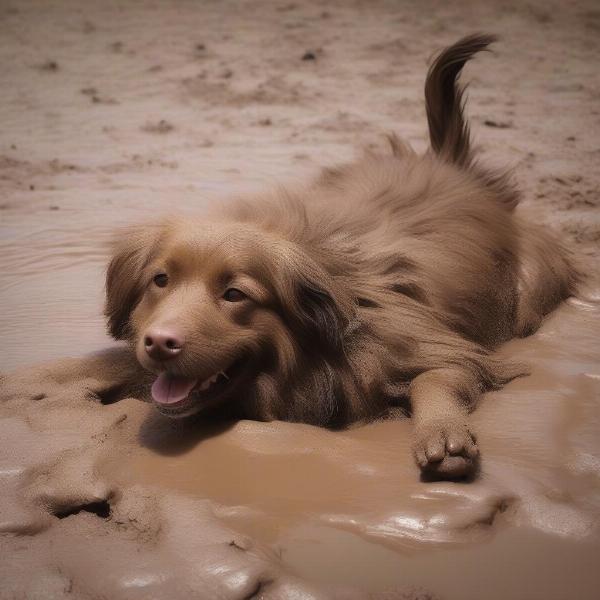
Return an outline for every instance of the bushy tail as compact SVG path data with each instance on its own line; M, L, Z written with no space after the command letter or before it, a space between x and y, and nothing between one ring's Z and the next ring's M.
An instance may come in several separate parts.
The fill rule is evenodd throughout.
M470 144L469 127L463 116L463 88L459 85L457 80L464 65L477 53L484 50L497 39L494 35L476 34L464 38L442 51L430 67L425 84L425 98L431 148L435 153L457 165L467 167L472 159Z

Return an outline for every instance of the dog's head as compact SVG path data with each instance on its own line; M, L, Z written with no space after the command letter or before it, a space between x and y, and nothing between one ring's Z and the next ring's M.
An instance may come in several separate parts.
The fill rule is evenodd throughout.
M124 231L108 269L106 283L106 314L110 331L114 338L128 340L134 348L138 360L143 367L157 376L152 388L152 395L161 412L173 416L186 416L228 400L235 400L252 394L268 382L285 382L286 374L305 358L320 353L339 353L353 307L333 278L297 245L244 224L221 221L174 220Z

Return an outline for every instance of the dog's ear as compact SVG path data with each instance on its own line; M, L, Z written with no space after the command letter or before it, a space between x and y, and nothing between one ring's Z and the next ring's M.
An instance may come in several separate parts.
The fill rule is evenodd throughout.
M107 318L109 332L116 339L127 339L131 333L129 329L129 323L130 315L141 299L144 287L143 272L155 253L162 233L162 227L158 225L146 225L124 230L120 233L119 238L115 245L112 258L107 268L105 288L106 294L105 308L104 313Z
M297 285L297 310L295 314L299 324L312 340L323 342L329 347L336 351L341 350L343 343L343 338L347 328L349 320L340 306L331 290L322 281L307 279Z
M334 351L342 350L345 334L354 315L354 306L347 298L333 278L312 259L299 250L287 248L281 251L278 257L278 296L286 318L292 328L296 330L302 339L310 344L314 343L323 345Z

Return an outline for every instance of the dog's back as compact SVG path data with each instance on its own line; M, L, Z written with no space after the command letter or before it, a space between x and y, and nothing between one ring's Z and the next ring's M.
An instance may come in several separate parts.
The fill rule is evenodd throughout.
M490 348L514 336L531 334L540 324L541 318L575 290L577 275L563 246L541 228L521 222L514 212L520 197L508 174L484 169L474 160L468 125L463 116L462 90L456 81L464 64L495 39L491 36L473 35L458 42L441 53L431 66L424 86L431 148L425 155L418 155L396 136L390 136L391 151L386 155L367 154L358 162L324 170L311 189L286 196L281 212L274 211L272 198L265 203L264 221L272 218L275 230L298 221L307 223L291 235L367 306L387 306L410 300L430 308L453 329L469 339Z

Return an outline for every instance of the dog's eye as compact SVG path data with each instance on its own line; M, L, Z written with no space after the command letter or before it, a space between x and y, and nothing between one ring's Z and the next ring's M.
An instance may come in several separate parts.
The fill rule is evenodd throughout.
M156 286L163 288L168 284L168 275L165 273L160 273L156 275L155 275L153 279L154 282Z
M241 291L235 288L230 288L225 291L223 298L229 302L240 302L248 297Z

